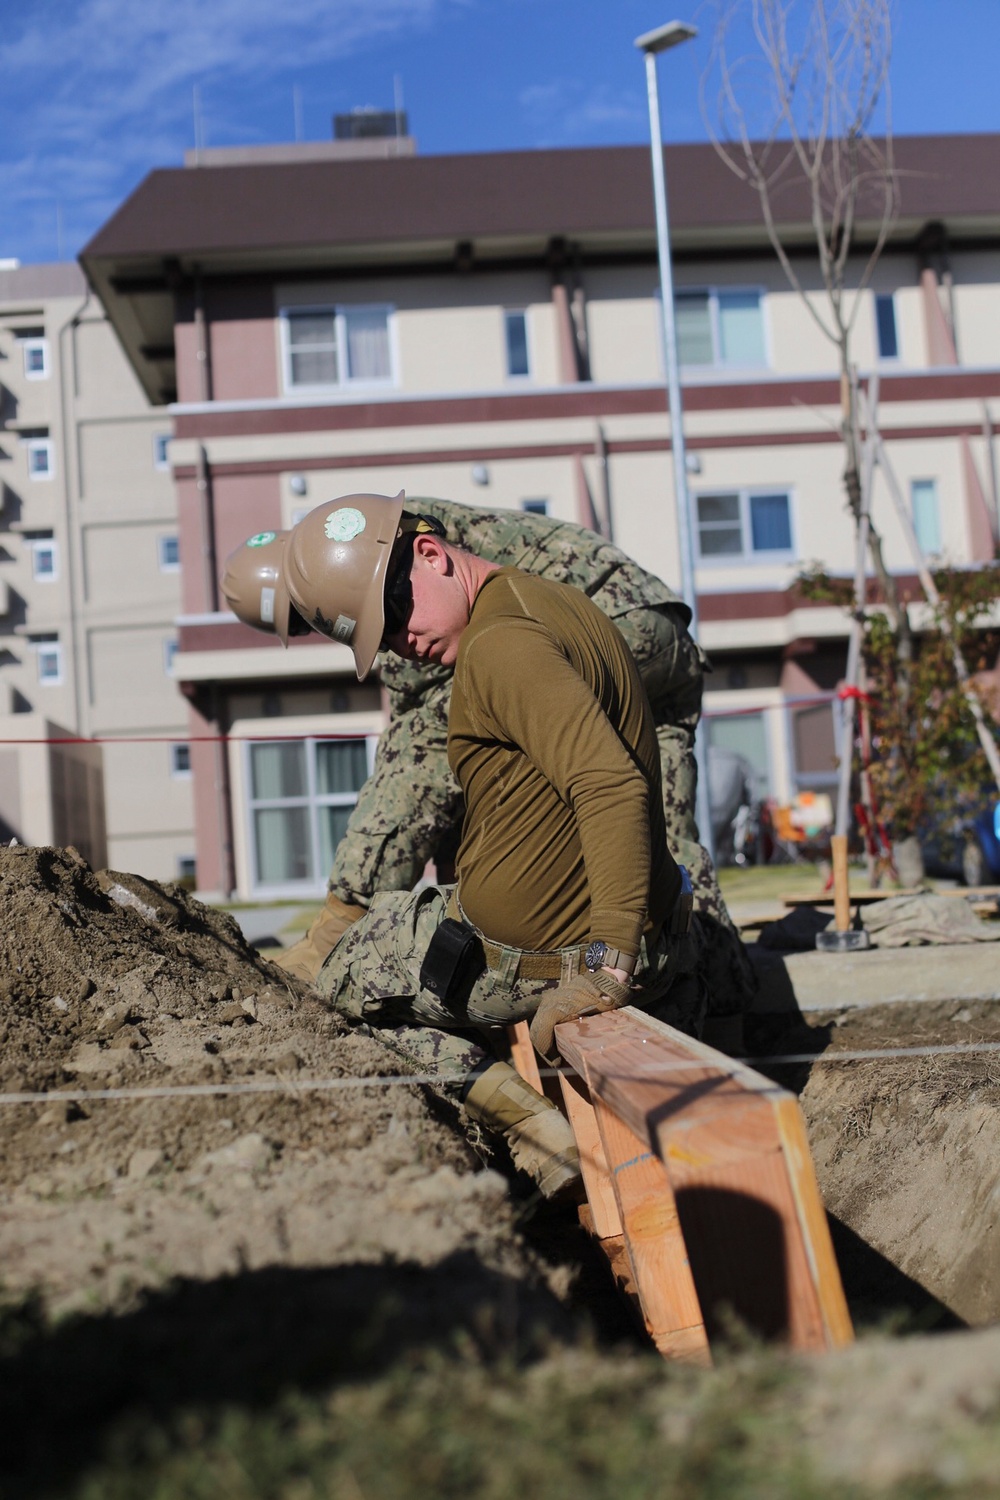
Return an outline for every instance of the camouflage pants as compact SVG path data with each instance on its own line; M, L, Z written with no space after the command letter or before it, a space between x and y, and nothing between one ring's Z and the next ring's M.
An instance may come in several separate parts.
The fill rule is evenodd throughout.
M329 891L345 903L369 906L376 892L411 890L421 878L428 861L448 862L456 853L464 808L462 794L447 761L447 727L451 679L431 685L418 703L392 719L380 739L373 774L363 787L335 856ZM648 608L627 611L615 621L636 658L653 712L659 746L667 841L676 859L688 867L694 889L696 911L705 918L710 937L705 953L712 1014L733 1014L746 1010L754 989L752 970L721 895L713 863L699 842L695 814L696 768L693 737L700 717L705 659L673 610Z
M519 978L514 960L507 969L488 970L480 953L447 1003L420 986L420 970L434 932L444 918L452 888L433 886L410 892L390 892L375 896L368 914L353 925L327 957L316 985L345 1019L366 1024L378 1040L422 1070L460 1087L470 1072L502 1042L507 1024L532 1017L544 992L559 982ZM684 938L663 938L648 953L644 944L636 977L638 987L634 1004L696 1035L700 1031L705 1009L704 988L698 977L701 935L698 925Z

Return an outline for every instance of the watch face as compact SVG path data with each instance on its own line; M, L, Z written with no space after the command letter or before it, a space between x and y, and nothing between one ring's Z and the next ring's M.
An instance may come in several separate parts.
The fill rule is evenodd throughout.
M608 950L606 943L600 940L596 940L588 946L585 955L586 968L592 971L601 968Z

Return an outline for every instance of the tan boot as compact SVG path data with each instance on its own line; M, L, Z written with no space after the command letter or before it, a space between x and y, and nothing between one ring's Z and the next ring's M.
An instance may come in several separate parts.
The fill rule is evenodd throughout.
M288 948L274 962L299 979L314 984L326 958L352 924L366 914L366 907L345 904L332 894L328 894L325 904L314 920L304 937Z
M579 1154L571 1127L557 1107L524 1081L509 1064L497 1061L476 1080L465 1099L465 1107L470 1116L506 1139L516 1167L530 1176L545 1197L550 1198L580 1183Z

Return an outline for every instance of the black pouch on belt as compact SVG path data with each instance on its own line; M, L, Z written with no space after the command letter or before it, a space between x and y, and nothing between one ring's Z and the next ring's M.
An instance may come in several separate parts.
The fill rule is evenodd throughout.
M469 968L479 948L478 936L472 928L452 918L445 918L435 930L422 963L419 976L420 986L445 1002L452 997Z

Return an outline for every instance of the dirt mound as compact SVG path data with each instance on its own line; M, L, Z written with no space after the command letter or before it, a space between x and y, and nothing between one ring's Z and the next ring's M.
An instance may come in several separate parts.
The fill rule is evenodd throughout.
M487 1271L549 1297L572 1281L572 1268L543 1266L517 1229L517 1207L488 1149L454 1129L459 1112L446 1101L406 1082L379 1083L406 1071L401 1061L358 1030L349 1031L293 980L247 945L234 920L174 887L111 871L94 872L72 850L0 849L0 926L4 942L0 981L0 1092L45 1091L45 1104L0 1104L0 1275L8 1296L38 1287L48 1307L123 1310L180 1277L202 1281L277 1267L334 1267L406 1263L429 1268L464 1253ZM160 1089L180 1089L179 1096L64 1100L62 1092ZM323 1087L291 1092L240 1092L317 1079Z

